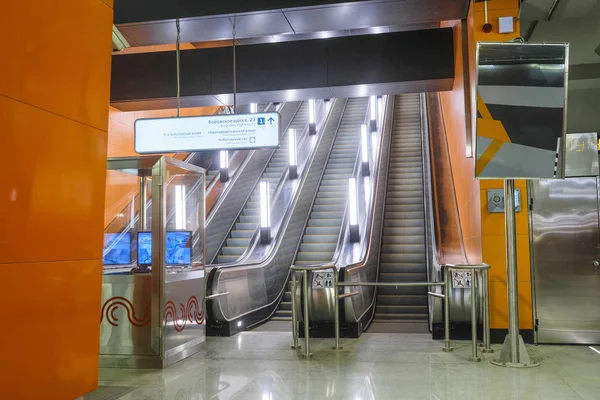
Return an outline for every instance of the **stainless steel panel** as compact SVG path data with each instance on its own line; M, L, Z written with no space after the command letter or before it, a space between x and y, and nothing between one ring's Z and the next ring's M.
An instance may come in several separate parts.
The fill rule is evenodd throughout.
M181 20L181 41L185 42L212 41L232 38L232 25L229 17L216 17L212 18L203 18L187 19ZM175 20L159 22L127 24L119 26L120 31L129 38L133 40L136 45L140 46L144 46L166 44L175 44L177 34Z
M434 21L461 19L466 17L467 3L461 0L446 0L442 2L433 0L406 0L402 1L373 1L357 3L347 3L326 7L319 7L284 11L295 32L299 33L338 30L357 29L369 27L383 27L392 25L411 24Z
M165 358L169 358L174 354L185 350L186 346L201 344L205 341L205 309L203 304L204 294L204 270L192 271L166 275L165 294L165 317L163 334Z
M600 270L593 264L598 256L598 187L597 178L568 178L564 180L545 180L532 182L532 196L533 200L532 221L533 243L532 250L535 285L535 299L538 324L538 342L543 343L600 343Z
M159 354L159 349L152 344L150 306L151 302L151 277L149 273L142 275L131 275L125 276L119 275L103 277L102 290L102 304L100 330L100 353L106 355L131 355L150 356Z
M382 33L381 31L398 31L406 26L417 27L425 24L465 18L468 8L468 0L374 0L369 1L261 12L242 13L231 16L224 15L181 19L181 41L186 42L199 42L232 39L232 21L236 22L237 38L297 36L291 34L302 34L311 33L324 38L331 37L325 32L338 31L347 32L351 30L372 29L366 33ZM133 46L141 46L176 43L176 29L174 20L124 24L119 24L118 28Z
M566 177L599 176L598 140L598 133L571 133L566 135Z
M236 23L236 38L256 37L268 35L289 34L293 34L294 32L284 14L280 11L275 11L273 12L268 12L254 13L235 16L231 18L231 21Z

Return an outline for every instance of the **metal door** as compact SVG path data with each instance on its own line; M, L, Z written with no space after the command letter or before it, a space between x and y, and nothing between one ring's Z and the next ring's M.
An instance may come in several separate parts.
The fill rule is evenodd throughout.
M537 342L542 343L566 343L589 344L600 343L600 269L596 260L600 261L599 248L599 239L598 178L592 177L568 178L564 180L550 180L532 181L530 188L533 205L531 214L532 228L532 252L537 334Z

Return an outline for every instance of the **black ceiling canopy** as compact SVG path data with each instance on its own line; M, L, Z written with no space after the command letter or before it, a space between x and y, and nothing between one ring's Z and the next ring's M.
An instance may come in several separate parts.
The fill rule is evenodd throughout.
M237 48L237 85L240 96L256 101L280 101L310 98L365 96L373 94L388 94L452 89L454 65L453 32L450 28L371 35L241 46ZM113 56L111 95L111 105L123 110L167 108L173 105L176 94L176 60L174 51ZM231 47L181 51L181 93L183 106L198 106L230 104L233 82Z

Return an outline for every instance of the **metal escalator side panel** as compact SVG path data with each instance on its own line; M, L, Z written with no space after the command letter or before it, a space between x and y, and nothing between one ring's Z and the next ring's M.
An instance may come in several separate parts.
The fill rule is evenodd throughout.
M337 99L332 105L327 121L318 137L319 142L303 175L304 177L292 206L292 211L286 225L282 227L281 240L277 248L270 258L264 262L250 267L244 266L237 268L218 268L212 275L209 291L213 293L230 292L230 295L213 300L208 306L214 323L253 318L252 322L256 323L269 318L278 305L288 280L289 268L293 261L307 219L336 133L338 128L346 101ZM247 326L244 320L243 325Z

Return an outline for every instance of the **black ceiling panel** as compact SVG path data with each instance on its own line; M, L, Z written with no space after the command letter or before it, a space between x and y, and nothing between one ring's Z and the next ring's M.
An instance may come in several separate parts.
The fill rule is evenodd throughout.
M327 86L327 41L321 40L313 40L309 41L300 41L277 44L267 44L239 47L237 52L239 91L242 92L270 91L270 90L310 88Z
M237 93L261 93L308 89L329 89L362 85L415 82L414 87L423 87L423 82L431 81L446 82L452 82L454 74L453 32L451 28L383 34L241 46L237 48ZM176 93L176 65L175 52L160 52L113 56L111 103L117 103L174 97ZM233 90L233 60L231 48L186 50L181 52L181 92L183 97L216 96L232 94Z
M369 35L354 37L344 37L331 41L328 46L329 86L339 86L355 84L437 79L441 77L454 78L454 64L447 61L453 59L453 34L451 28L405 32L382 35Z

